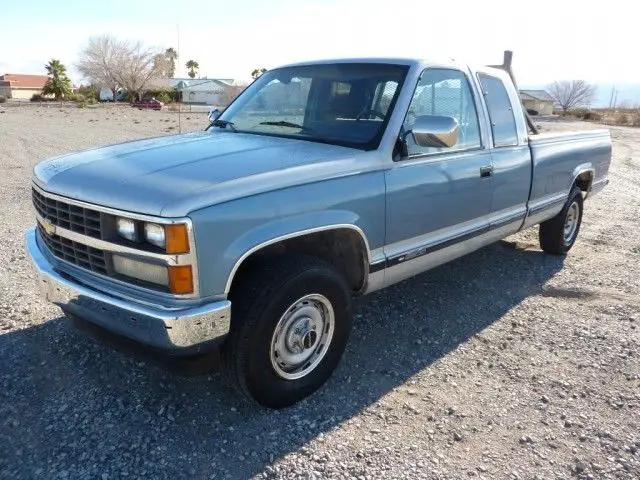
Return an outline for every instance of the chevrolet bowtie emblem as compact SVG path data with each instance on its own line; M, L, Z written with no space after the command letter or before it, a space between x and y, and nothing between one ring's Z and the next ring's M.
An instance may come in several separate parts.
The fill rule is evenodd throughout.
M50 236L56 233L56 226L47 218L44 218L41 225L46 234Z

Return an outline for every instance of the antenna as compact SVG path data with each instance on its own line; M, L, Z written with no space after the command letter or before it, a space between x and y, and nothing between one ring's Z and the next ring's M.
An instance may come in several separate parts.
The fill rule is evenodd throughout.
M180 34L179 25L178 23L176 24L177 30L177 60L179 63L180 55ZM179 130L179 134L181 134L181 105L179 101L178 104L178 116Z

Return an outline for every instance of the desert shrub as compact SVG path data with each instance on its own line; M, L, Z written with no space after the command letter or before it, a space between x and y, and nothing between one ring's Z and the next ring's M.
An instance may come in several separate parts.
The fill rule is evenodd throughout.
M85 96L84 95L80 93L75 92L66 96L65 99L69 101L78 102L85 102L86 100Z
M90 101L90 99L97 100L98 100L98 91L95 87L91 86L82 86L78 87L75 93L81 95L88 101Z
M589 109L585 108L576 108L568 111L566 114L583 120L600 121L602 119L602 115L599 113Z
M585 108L573 108L575 109L568 110L567 114L574 117L583 119L582 118L587 114L588 110Z
M78 102L77 105L78 108L86 108L87 104L85 100Z
M132 93L128 92L123 92L117 97L117 101L126 102L132 102L137 100L136 95Z
M636 109L631 116L631 122L632 126L636 127L640 127L640 109Z
M159 101L163 103L169 103L173 100L171 96L168 92L162 91L157 95L153 96Z
M40 102L44 101L44 99L43 95L39 94L33 94L30 100L30 101L35 102Z
M153 89L147 91L144 96L146 98L150 98L152 97L164 103L170 103L174 98L172 90L164 89Z
M4 96L0 95L0 103L5 103L6 99Z
M600 113L593 111L587 111L583 114L582 118L583 120L594 121L599 121L602 119L602 115Z
M629 121L629 117L626 113L620 112L614 116L614 124L617 125L622 125L620 126L628 125Z

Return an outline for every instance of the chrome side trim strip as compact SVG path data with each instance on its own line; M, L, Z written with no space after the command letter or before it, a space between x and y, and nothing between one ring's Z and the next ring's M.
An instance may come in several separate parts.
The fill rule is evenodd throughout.
M530 216L541 211L554 206L567 200L570 191L565 191L558 194L549 195L538 199L534 201L529 202L527 216Z
M585 200L598 193L604 189L609 182L609 178L606 176L592 182L591 187L585 196Z
M517 230L521 224L521 219L513 222L491 228L484 231L481 230L472 235L466 236L458 241L447 244L443 244L438 250L411 259L407 261L390 266L384 273L384 277L383 286L386 287L410 277L424 272L455 259L503 238L513 231Z
M492 229L494 228L498 228L503 225L507 224L519 219L524 220L527 211L526 204L521 205L516 207L506 209L495 213L491 219L490 224Z
M601 184L601 183L608 184L609 180L610 179L606 176L605 176L593 182L593 186Z
M352 224L333 224L324 226L312 228L283 235L263 242L247 250L235 263L228 277L225 288L224 294L228 295L230 291L233 280L240 266L247 257L259 250L273 244L286 240L314 233L331 230L344 229L349 229L354 231L359 234L364 244L366 252L366 259L364 267L364 278L366 283L369 275L369 269L371 262L371 252L368 241L364 232L362 229Z
M370 265L370 272L374 273L429 254L456 244L461 243L494 230L500 229L506 226L510 226L513 232L517 231L525 217L526 209L524 205L506 209L482 218L478 221L474 221L444 229L438 232L414 238L419 244L388 256L385 260L377 261Z
M408 253L418 248L427 247L459 237L468 233L488 226L490 222L490 214L462 223L447 227L411 238L386 245L384 250L387 259Z

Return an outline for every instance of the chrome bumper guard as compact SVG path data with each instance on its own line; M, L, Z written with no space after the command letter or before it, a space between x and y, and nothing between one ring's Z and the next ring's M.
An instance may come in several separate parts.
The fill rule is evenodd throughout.
M153 307L114 297L81 284L57 272L42 252L37 242L37 233L34 227L25 232L26 249L33 263L37 276L37 284L42 295L49 301L61 307L64 312L151 347L169 351L191 350L198 351L200 345L207 345L223 338L228 334L230 327L231 302L225 300L194 307L179 309L166 309Z

